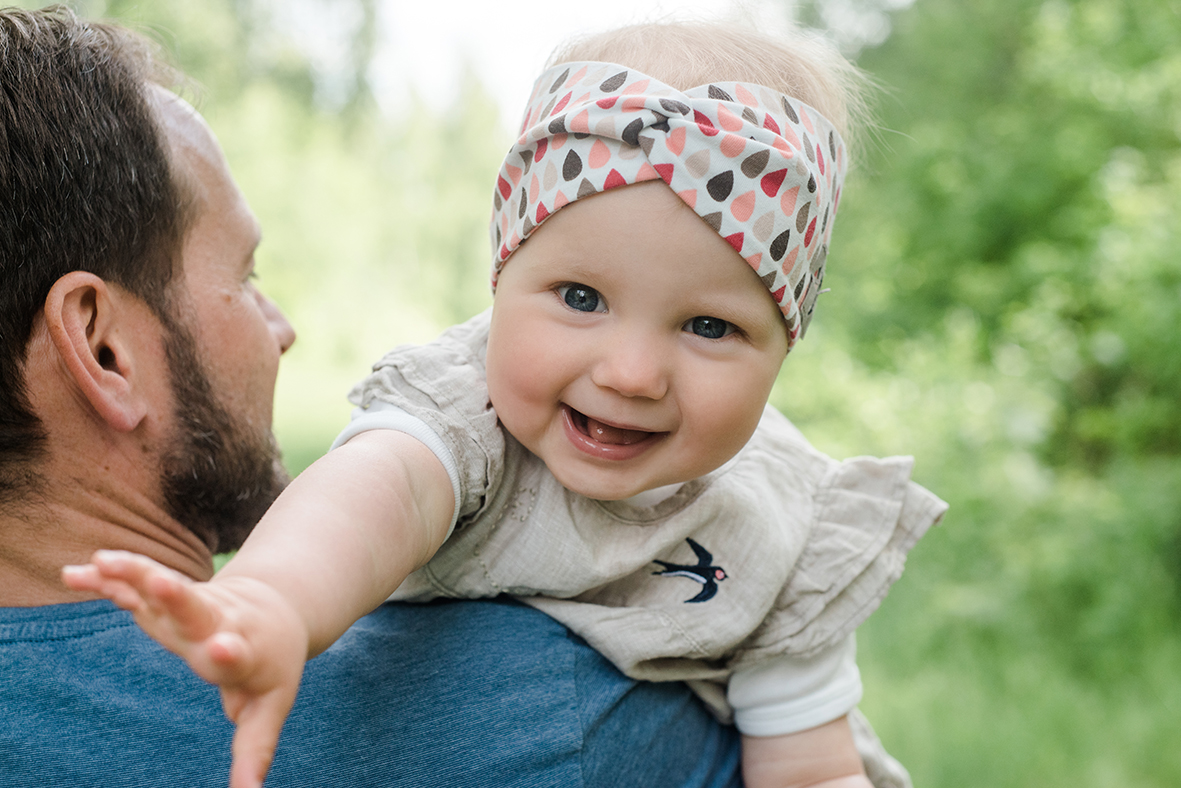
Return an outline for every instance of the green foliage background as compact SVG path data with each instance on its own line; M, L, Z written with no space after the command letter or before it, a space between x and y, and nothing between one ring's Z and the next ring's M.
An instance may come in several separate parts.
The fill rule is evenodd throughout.
M878 143L847 188L817 321L782 373L773 400L830 454L915 454L917 478L953 503L946 521L918 546L897 589L859 634L867 710L891 750L910 767L919 786L1178 786L1181 781L1181 295L1181 5L1173 0L989 0L919 0L892 16L893 33L883 45L861 52L858 62L883 86ZM325 99L305 56L276 30L265 0L97 0L76 3L80 11L149 28L204 89L190 94L214 128L266 231L259 264L264 287L289 314L301 334L281 373L275 424L293 472L320 455L349 412L343 393L388 346L424 338L487 305L485 224L492 176L507 145L492 105L474 76L454 109L440 113L421 105L397 118L380 115L361 78L372 43L371 27L356 34L356 69L342 94ZM350 0L372 21L375 0Z

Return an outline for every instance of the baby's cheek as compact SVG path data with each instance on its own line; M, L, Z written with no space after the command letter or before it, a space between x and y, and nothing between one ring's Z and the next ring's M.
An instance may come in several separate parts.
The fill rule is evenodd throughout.
M697 410L698 433L703 439L702 462L711 470L728 461L748 442L758 425L765 403L761 398L730 395L717 398L705 403Z
M530 383L530 376L524 372L522 365L504 365L491 363L495 360L490 356L487 375L489 399L503 427L518 439L524 441L530 416L536 409L536 396Z

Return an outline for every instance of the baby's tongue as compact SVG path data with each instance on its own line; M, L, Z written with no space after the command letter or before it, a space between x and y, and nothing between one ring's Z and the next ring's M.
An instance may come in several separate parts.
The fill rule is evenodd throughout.
M621 429L605 424L587 416L587 430L590 437L601 443L616 445L630 445L642 440L651 434L645 431Z

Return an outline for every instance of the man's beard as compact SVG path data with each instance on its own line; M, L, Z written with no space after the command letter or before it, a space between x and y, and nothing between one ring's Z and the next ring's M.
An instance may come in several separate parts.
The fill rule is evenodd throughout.
M290 479L280 460L280 452L269 426L253 428L227 411L215 397L192 334L176 320L165 320L165 347L176 408L176 430L162 460L161 481L166 509L173 518L196 534L214 553L237 550Z

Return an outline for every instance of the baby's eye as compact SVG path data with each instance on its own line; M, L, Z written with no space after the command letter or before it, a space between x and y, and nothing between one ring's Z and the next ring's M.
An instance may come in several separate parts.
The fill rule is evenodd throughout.
M684 329L704 338L711 339L719 339L734 332L735 328L731 323L717 318L705 316L700 316L692 319L685 324Z
M557 287L557 293L569 307L578 311L589 312L606 312L606 307L597 291L592 288L575 283Z

